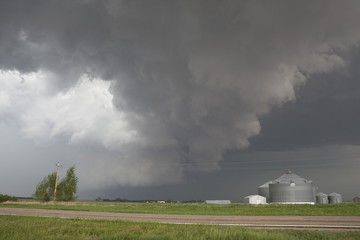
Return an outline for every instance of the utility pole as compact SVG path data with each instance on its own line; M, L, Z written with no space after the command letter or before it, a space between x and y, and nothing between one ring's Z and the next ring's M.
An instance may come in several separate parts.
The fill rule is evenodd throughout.
M55 184L54 193L54 203L56 200L56 192L58 179L59 171L59 167L60 169L61 165L59 161L56 165L57 167L57 171Z

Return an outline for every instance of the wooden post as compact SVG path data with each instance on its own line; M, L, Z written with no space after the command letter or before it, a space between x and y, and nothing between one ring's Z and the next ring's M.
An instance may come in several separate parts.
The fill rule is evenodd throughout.
M57 171L55 184L54 193L54 203L56 200L56 193L58 178L59 173L59 169L61 166L59 162L55 165L57 166Z

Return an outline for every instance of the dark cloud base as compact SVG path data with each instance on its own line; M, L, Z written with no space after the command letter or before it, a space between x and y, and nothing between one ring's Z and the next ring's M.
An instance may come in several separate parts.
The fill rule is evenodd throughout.
M272 109L270 113L260 117L262 129L261 134L252 138L250 149L257 150L279 151L311 147L319 147L331 145L360 145L360 110L358 106L360 101L360 73L358 65L360 61L360 47L353 47L345 53L348 57L347 65L341 70L321 74L317 74L309 78L307 83L299 88L296 93L296 101L284 103L281 107L276 107Z

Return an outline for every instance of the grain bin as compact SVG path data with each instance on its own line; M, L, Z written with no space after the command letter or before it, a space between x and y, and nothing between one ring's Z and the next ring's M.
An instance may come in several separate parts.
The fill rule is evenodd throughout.
M324 193L320 192L316 194L316 203L319 204L327 204L328 202L328 195Z
M334 192L328 195L328 202L331 203L342 203L342 196L339 194Z
M307 180L289 171L283 175L279 178L269 183L269 203L295 203L299 204L303 203L308 204L315 204L315 187L311 180Z
M269 181L262 185L257 188L258 194L258 195L262 196L266 198L266 202L269 202L269 183L273 182L271 181Z

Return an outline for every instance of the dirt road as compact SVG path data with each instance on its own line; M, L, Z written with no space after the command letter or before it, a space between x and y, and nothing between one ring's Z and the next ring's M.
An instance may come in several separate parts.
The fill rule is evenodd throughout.
M98 212L73 211L57 210L32 209L14 208L0 208L0 215L38 216L69 218L98 219L102 219L113 220L118 219L136 221L143 221L164 223L185 224L208 224L217 225L240 226L252 227L271 228L303 228L326 229L360 230L360 217L356 216L216 216L194 215L177 215L155 214L118 213Z

